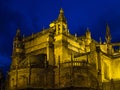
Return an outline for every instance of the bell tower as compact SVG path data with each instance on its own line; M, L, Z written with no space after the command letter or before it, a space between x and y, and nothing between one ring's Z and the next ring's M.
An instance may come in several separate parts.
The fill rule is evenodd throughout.
M67 29L68 31L67 27L67 23L66 18L65 18L63 9L61 7L60 12L58 18L56 22L56 35L59 34L63 33L67 33L68 32Z
M55 64L57 65L59 60L61 61L59 62L64 62L64 60L68 58L68 50L67 45L68 47L67 37L65 36L70 35L67 33L69 33L68 29L67 22L66 18L65 18L63 9L61 7L60 12L57 19L52 23L51 22L50 27L54 28L55 33L54 34L54 48L55 60Z
M53 21L55 22L50 23L50 27L55 29L55 34L57 35L62 33L67 34L69 32L68 29L66 18L65 18L63 9L61 7L60 12L58 16L57 20Z

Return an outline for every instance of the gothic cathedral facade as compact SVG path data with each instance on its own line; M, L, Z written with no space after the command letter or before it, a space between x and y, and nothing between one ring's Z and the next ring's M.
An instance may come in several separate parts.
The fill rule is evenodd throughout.
M82 88L81 90L119 90L120 88L120 53L119 49L115 50L115 46L120 46L120 43L112 43L111 40L110 29L108 25L106 27L106 31L105 40L107 40L103 43L100 39L100 42L98 42L93 39L92 39L90 30L87 27L85 34L82 36L72 35L69 31L66 18L65 18L63 9L60 9L60 12L58 18L50 24L48 29L44 29L41 31L35 34L26 37L22 36L19 29L17 30L16 35L14 39L13 44L12 61L9 73L8 72L7 86L7 90L25 90L26 88L43 89L60 89L72 87L73 88L77 88L76 90L80 90L78 88Z

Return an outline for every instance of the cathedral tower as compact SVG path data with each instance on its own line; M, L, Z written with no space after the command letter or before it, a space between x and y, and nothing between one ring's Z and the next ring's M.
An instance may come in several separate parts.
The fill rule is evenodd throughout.
M60 12L60 13L56 22L56 34L63 33L67 33L67 23L66 18L65 18L63 9L61 7Z
M63 9L61 7L60 12L58 16L57 20L55 20L54 24L55 30L55 34L54 38L55 42L54 45L55 45L54 49L55 53L54 51L55 56L56 64L58 64L58 59L60 59L60 62L63 62L65 58L66 60L67 54L67 47L66 49L67 45L67 42L66 35L68 35L68 30L66 18L65 18ZM53 24L52 22L50 25ZM64 55L63 53L64 51Z
M63 33L68 33L68 30L66 18L65 18L63 9L61 7L59 15L56 21L52 21L54 22L50 23L50 27L54 28L55 30L56 28L55 33L57 35Z
M23 41L19 28L16 33L16 35L13 42L13 47L12 60L13 60L12 63L11 68L17 65L24 57L24 42L23 44L22 39Z

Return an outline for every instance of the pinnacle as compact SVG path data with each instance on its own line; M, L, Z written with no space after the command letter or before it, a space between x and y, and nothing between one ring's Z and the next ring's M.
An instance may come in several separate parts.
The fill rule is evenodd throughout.
M60 13L64 13L63 9L61 7L60 12Z

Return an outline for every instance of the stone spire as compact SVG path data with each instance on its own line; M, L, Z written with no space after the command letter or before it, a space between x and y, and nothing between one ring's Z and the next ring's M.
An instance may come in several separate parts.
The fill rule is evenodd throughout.
M23 53L24 45L23 41L21 40L23 40L20 32L20 29L17 29L17 30L13 43L13 55L16 55L16 53Z
M111 39L112 39L110 32L110 28L108 24L106 26L106 37L105 35L106 42L107 44L111 43Z
M15 40L21 40L22 39L20 31L20 29L17 29L16 35L14 39Z
M60 21L67 23L66 22L66 18L65 18L63 9L61 7L59 15L57 20Z
M91 33L88 27L87 28L86 33L86 37L87 39L91 39Z
M16 36L20 36L20 29L17 29Z

